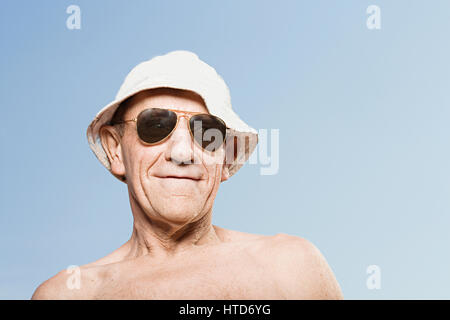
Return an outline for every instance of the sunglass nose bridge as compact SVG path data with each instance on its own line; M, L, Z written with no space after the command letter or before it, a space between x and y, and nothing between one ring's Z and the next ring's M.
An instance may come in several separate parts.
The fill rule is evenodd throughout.
M175 131L175 129L177 129L180 124L182 118L184 118L186 121L187 130L190 130L189 121L191 116L187 114L177 114L177 122L175 127L173 131Z
M175 128L176 130L176 128L180 122L181 118L185 118L188 129L190 129L189 126L189 122L191 117L197 114L198 114L198 112L182 111L184 110L168 109L173 112L177 115L177 123Z
M179 114L178 117L180 118L184 118L188 121L189 121L191 116L190 116L186 114Z

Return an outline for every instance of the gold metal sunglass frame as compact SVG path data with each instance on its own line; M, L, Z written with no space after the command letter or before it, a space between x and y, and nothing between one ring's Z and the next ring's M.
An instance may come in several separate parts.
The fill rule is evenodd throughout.
M181 110L174 109L154 108L146 108L140 112L136 117L132 119L115 122L113 125L131 122L135 122L136 133L137 133L139 138L142 143L149 146L153 146L164 142L169 139L178 126L180 118L185 118L188 123L188 129L190 133L192 140L196 143L204 150L209 151L204 148L199 143L195 138L190 125L189 125L191 117L198 115L206 115L212 117L216 119L220 122L223 123L226 129L226 132L223 138L222 145L225 141L229 129L224 121L220 118L216 116L207 113L201 112L193 112ZM161 140L153 143L149 143L143 140L139 135L137 128L137 121L140 115L144 112L151 109L166 110L174 112L177 116L177 120L175 126L167 136Z

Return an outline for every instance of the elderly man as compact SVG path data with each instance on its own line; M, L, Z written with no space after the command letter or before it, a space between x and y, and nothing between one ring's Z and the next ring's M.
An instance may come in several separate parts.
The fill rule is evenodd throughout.
M135 67L126 78L115 100L100 111L88 129L87 134L90 145L96 156L111 173L127 185L134 222L131 239L107 256L79 268L79 287L67 286L70 275L64 270L40 285L33 295L33 299L341 299L341 291L329 266L317 248L305 239L281 233L271 236L252 234L224 229L212 224L213 203L220 184L234 174L250 156L257 143L256 131L243 122L232 110L228 87L215 70L189 51L175 51L162 56L158 56Z

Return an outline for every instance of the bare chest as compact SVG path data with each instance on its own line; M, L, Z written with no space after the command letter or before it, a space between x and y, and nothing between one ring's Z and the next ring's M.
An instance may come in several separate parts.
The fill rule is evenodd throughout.
M95 290L95 298L104 299L283 299L283 294L279 289L272 273L261 260L244 253L223 253L219 255L195 256L187 256L183 259L178 259L174 261L160 264L154 264L147 261L134 264L125 265L101 281L101 285Z

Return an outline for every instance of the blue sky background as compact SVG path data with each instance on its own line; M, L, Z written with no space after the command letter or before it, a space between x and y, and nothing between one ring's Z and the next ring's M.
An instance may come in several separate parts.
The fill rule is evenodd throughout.
M0 103L2 118L0 129L1 152L0 233L0 299L28 299L42 281L73 264L81 265L96 260L117 248L130 237L132 222L126 188L104 169L90 150L85 136L86 128L99 109L112 100L123 79L133 66L156 55L179 49L194 51L222 75L230 88L235 111L254 128L280 129L280 169L278 175L262 176L258 165L247 165L235 176L221 186L214 208L213 223L225 228L268 235L282 232L303 237L314 243L326 257L348 299L450 299L450 285L450 150L449 146L450 82L449 1L205 1L9 1L3 1L0 10ZM381 290L368 290L366 268L373 263L381 267ZM66 9L71 3L81 7L81 30L68 30ZM371 3L381 7L381 30L368 30L366 9Z

